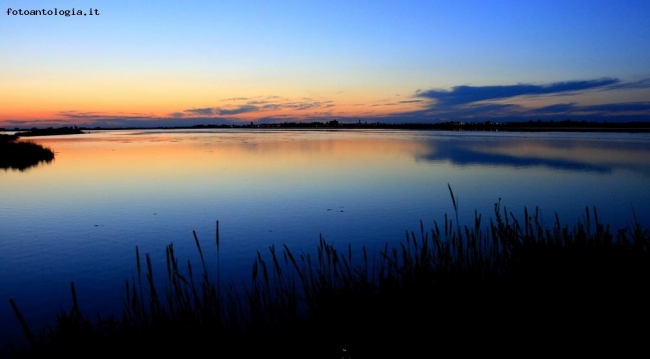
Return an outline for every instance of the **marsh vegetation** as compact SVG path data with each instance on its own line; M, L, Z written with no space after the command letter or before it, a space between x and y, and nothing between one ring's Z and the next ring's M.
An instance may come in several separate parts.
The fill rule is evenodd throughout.
M632 227L615 231L599 221L596 209L585 208L584 219L571 226L563 224L556 215L554 223L545 226L536 210L517 217L498 201L487 224L478 212L470 225L458 224L456 199L449 188L456 213L427 229L423 223L418 231L407 231L401 244L373 253L364 248L336 248L321 237L314 253L294 253L289 247L269 247L268 255L260 252L252 263L250 282L242 288L232 283L222 283L218 267L220 252L219 222L209 248L194 234L194 240L201 260L198 264L176 258L173 243L166 246L166 278L155 278L150 255L135 250L135 275L124 283L122 316L85 316L82 303L77 303L75 285L71 283L72 309L59 314L56 324L34 332L22 317L18 303L10 302L28 340L26 346L10 351L17 357L84 354L91 348L94 353L160 353L189 355L210 351L238 356L252 355L323 358L411 357L443 350L464 353L480 348L482 353L518 351L524 346L537 352L580 347L581 352L609 347L627 351L643 342L649 317L650 231L636 218ZM207 256L217 256L217 268L207 268Z
M19 140L19 136L15 135L6 135L0 134L0 169L14 169L22 171L28 168L36 165L42 162L48 163L54 159L54 152L50 149L29 141L25 141Z

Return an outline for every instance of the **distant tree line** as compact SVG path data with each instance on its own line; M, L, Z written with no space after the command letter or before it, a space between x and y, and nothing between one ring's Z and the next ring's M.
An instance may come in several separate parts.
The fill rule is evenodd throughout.
M624 123L610 122L595 122L566 120L562 121L544 121L540 120L523 122L495 122L491 121L475 122L467 122L453 121L434 123L402 123L398 124L390 123L372 122L343 123L334 120L326 122L294 122L274 123L238 125L197 125L192 128L314 128L364 129L399 129L432 130L475 131L629 131L650 132L650 122L628 122Z
M19 136L40 136L47 135L80 134L85 130L104 130L156 128L157 129L195 129L228 128L284 129L316 129L321 128L326 129L330 128L343 129L397 129L430 130L477 131L611 131L638 132L650 132L650 122L635 121L631 122L608 122L564 120L560 121L545 121L539 120L502 122L488 121L467 122L453 121L430 123L407 123L357 122L341 122L336 120L321 122L317 121L305 122L259 123L251 122L247 124L205 124L190 126L135 127L85 127L69 126L56 128L50 127L41 129L35 128L28 130L14 129ZM0 132L9 130L0 128Z
M56 135L79 134L85 133L81 129L76 126L66 127L61 127L55 128L51 127L45 128L33 128L29 130L16 132L16 136L27 137L39 136Z

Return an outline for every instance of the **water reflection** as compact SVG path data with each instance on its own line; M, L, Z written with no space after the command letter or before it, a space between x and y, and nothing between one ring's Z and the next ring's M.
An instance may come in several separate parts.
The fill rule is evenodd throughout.
M13 171L24 172L31 169L41 165L45 165L53 163L53 159L41 159L43 160L35 159L18 159L12 158L6 161L4 158L0 158L0 169L6 171Z
M614 138L607 141L590 139L572 138L550 138L546 137L519 139L508 137L486 137L479 140L475 138L469 139L458 138L448 139L434 139L429 142L430 152L416 157L420 160L435 162L442 162L447 161L459 166L479 165L484 166L502 166L518 168L535 167L543 167L556 170L607 173L619 170L625 170L635 172L650 177L650 144L647 140Z

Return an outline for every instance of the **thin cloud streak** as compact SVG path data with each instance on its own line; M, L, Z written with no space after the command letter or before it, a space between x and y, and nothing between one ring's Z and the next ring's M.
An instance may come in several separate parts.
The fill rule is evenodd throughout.
M613 114L618 113L645 112L650 110L650 102L630 102L628 103L615 103L584 106L580 106L575 103L560 104L552 105L531 110L534 113L561 113L584 112L597 112L602 114L609 113Z
M208 117L215 116L235 116L245 114L260 113L260 118L267 118L266 112L273 111L281 111L285 110L300 111L323 109L329 108L335 106L334 101L316 101L309 98L303 98L304 101L292 101L288 99L277 96L268 96L261 100L244 97L227 99L222 101L234 102L231 106L221 106L209 107L186 109L180 112L174 112L175 116L186 114L193 116L204 116ZM242 104L237 104L242 101L246 101Z

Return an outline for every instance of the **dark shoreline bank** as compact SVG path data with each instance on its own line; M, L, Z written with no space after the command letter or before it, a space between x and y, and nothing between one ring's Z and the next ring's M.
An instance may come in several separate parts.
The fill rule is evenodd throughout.
M18 135L0 135L0 169L9 170L16 170L23 171L42 162L48 163L54 160L55 154L51 149L29 141L20 141Z

